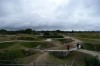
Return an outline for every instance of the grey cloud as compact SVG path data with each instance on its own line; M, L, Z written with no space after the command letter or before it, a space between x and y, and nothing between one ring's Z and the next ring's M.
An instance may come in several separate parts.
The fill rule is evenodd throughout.
M16 29L31 28L39 30L52 30L56 29L67 30L100 30L99 27L100 29L100 22L99 24L100 18L100 8L99 10L100 6L100 0L67 0L69 1L65 0L0 0L0 28L3 29L1 28L12 29Z

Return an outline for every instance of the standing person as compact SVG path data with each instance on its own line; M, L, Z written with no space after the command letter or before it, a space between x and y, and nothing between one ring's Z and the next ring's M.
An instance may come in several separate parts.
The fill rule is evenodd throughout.
M70 47L68 43L67 47L68 51Z
M80 46L79 41L76 46L77 48L78 50L79 48L79 44Z

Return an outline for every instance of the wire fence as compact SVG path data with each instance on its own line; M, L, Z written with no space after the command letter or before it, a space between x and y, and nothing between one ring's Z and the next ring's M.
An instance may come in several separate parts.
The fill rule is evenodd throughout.
M25 64L0 64L0 66L70 66L72 65L64 64L37 64L39 65L31 64L33 65Z
M0 60L0 66L72 66L72 63L66 64L68 63L64 64L61 64L48 62L44 63L37 62L33 62L30 64L24 64L17 62L19 61L11 60ZM15 63L16 62L18 63Z

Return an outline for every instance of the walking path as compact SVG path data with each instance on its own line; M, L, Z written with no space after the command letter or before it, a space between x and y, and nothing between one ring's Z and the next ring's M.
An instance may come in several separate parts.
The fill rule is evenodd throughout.
M100 52L92 51L83 49L79 49L77 50L76 48L74 48L70 50L73 50L84 53L89 54L93 56L99 57L98 58L100 61ZM81 43L83 42L75 38L71 37L64 36L66 37L64 38L70 38L75 41L72 43L79 43L77 42Z
M43 41L34 41L22 40L13 40L11 41L1 41L0 43L11 42L47 42L45 40Z
M34 65L34 61L36 66L40 66L44 64L44 61L46 64L48 57L48 52L44 52L44 53L37 57L37 59L29 64L28 66L33 66Z

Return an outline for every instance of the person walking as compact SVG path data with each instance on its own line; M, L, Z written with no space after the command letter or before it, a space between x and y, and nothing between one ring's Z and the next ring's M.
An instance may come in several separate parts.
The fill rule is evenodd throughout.
M70 48L69 43L67 46L68 51Z
M80 45L79 43L79 41L76 46L77 48L78 50Z

